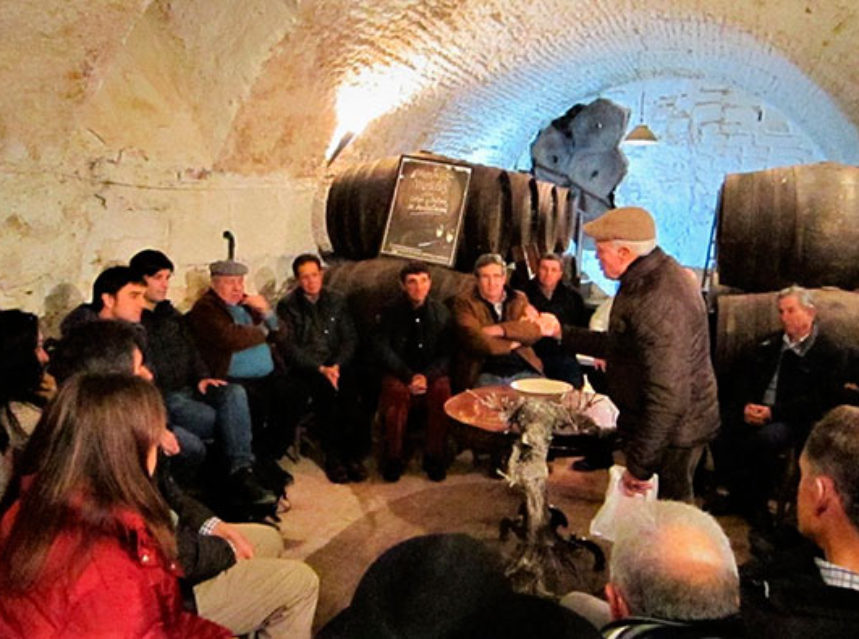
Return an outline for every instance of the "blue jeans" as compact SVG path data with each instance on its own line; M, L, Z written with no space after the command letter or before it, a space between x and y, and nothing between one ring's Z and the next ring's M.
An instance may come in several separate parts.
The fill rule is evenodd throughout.
M164 398L171 424L186 430L203 440L216 440L221 446L227 459L230 473L253 464L251 421L247 398L244 388L237 384L228 384L224 386L209 386L205 395L200 395L190 388L168 393Z

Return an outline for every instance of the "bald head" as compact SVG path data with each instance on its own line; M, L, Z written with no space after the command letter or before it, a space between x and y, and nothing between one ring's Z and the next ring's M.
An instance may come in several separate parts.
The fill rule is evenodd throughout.
M666 501L659 501L648 504L642 517L625 521L620 528L611 555L611 581L624 599L632 615L653 616L677 620L715 619L730 616L738 611L739 599L737 566L728 539L716 521L709 515L688 504Z

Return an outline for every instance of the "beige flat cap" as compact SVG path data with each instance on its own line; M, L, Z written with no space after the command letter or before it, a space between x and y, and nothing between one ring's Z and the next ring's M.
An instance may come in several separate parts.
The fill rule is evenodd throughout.
M583 231L597 241L621 240L630 241L645 241L655 239L656 235L655 223L650 213L641 207L621 207L607 212L598 218L584 225Z

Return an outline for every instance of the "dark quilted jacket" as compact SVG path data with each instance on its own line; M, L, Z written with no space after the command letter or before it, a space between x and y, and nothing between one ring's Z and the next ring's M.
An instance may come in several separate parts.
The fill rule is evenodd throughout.
M608 333L597 333L574 327L564 327L564 344L569 350L606 359L609 395L619 409L618 428L623 440L628 469L637 478L646 479L657 470L666 446L691 447L713 440L720 426L715 377L711 362L706 308L702 298L686 272L675 260L658 248L649 254L634 261L620 278L620 286L612 307Z

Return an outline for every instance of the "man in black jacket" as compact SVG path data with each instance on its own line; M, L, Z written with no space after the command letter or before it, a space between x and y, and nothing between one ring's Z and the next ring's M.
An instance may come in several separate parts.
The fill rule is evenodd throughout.
M383 371L379 409L384 425L384 448L381 473L387 481L397 481L402 473L405 462L403 449L405 433L410 411L414 404L423 403L426 410L426 438L423 466L431 480L440 481L446 477L445 443L448 420L443 407L452 392L448 370L452 345L452 332L450 314L444 305L429 297L432 282L428 266L421 262L409 262L400 270L400 282L404 295L382 313L374 339L374 349L377 360Z
M757 527L767 528L769 524L768 499L778 472L778 455L792 447L801 448L814 422L836 403L843 373L845 356L824 334L816 321L816 310L810 292L795 285L777 293L777 303L783 330L767 337L757 346L737 394L743 398L741 415L735 415L737 424L726 440L736 442L731 448L741 452L734 460L735 466L729 478L732 504Z
M254 475L253 464L251 420L247 397L243 387L209 375L184 319L167 298L169 284L174 268L172 261L161 251L147 249L137 253L130 261L131 268L141 275L146 284L145 303L141 323L146 330L150 355L155 371L155 381L163 395L171 424L180 426L203 440L214 439L225 457L230 486L238 501L256 505L274 504L277 499L273 492L261 486Z
M183 571L182 588L188 594L193 587L192 603L200 615L227 627L235 634L246 634L256 630L265 630L269 637L283 639L297 638L309 639L318 593L318 578L311 568L302 562L280 558L284 543L277 529L259 524L229 524L220 520L206 507L183 493L173 480L169 470L169 459L162 459L157 466L158 487L177 519L176 528L178 559ZM77 372L132 374L151 380L152 376L142 363L138 336L130 324L113 321L88 322L73 329L56 345L51 370L59 383Z
M646 210L634 206L612 210L584 226L584 231L596 240L596 253L605 276L621 282L612 306L608 333L599 333L572 326L564 326L563 343L570 352L588 354L605 360L609 396L619 409L618 430L627 467L622 479L624 491L631 494L647 492L652 474L659 473L659 498L689 501L693 498L692 479L705 445L715 437L720 425L715 376L710 358L709 326L704 301L686 271L656 245L656 230L653 218Z
M855 636L859 627L859 463L859 407L840 406L827 414L810 432L799 462L801 476L798 493L798 523L800 532L813 544L784 551L768 561L753 561L741 569L742 612L750 637L789 639Z
M312 409L316 415L322 448L325 455L325 473L332 483L359 482L367 479L367 472L362 462L369 439L369 425L360 410L355 370L352 366L358 343L357 332L345 299L341 295L323 288L323 275L320 258L312 254L301 254L293 260L292 269L299 285L277 304L277 315L285 322L288 339L283 342L285 360L289 367L291 388L286 403L288 408L294 410L293 423L306 408L308 398L312 398Z
M524 289L530 303L541 313L550 313L556 316L562 325L587 326L583 299L579 293L561 280L563 273L563 266L560 257L553 253L546 253L540 257L536 276L529 281ZM582 372L574 354L566 352L557 338L545 336L533 345L534 351L543 363L546 377L565 381L580 389L584 384Z

